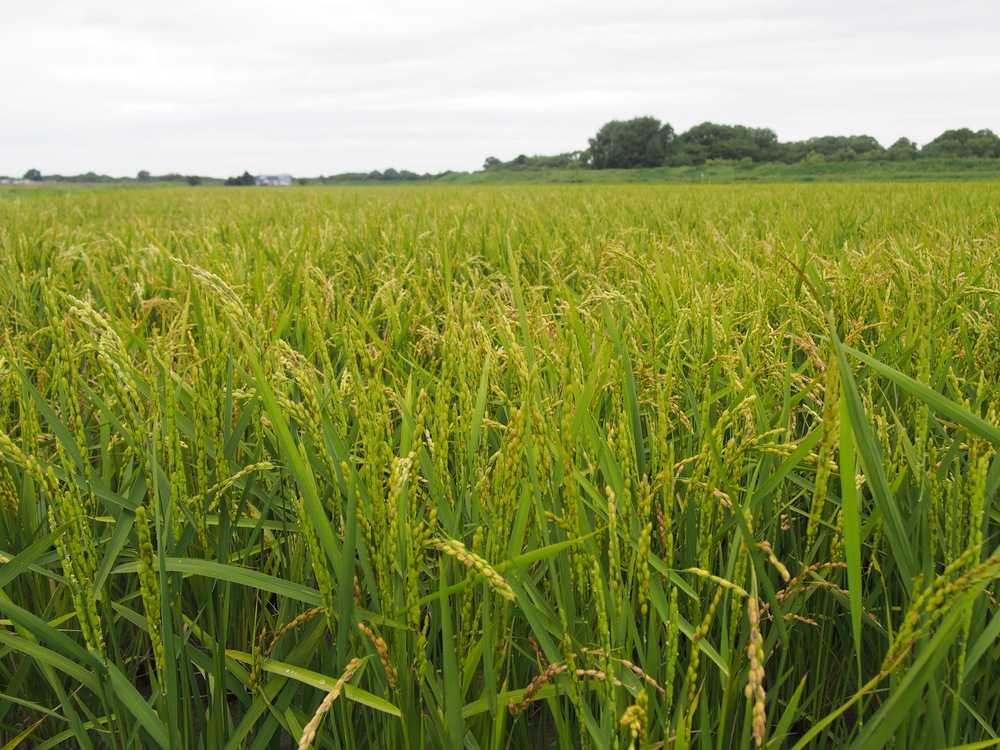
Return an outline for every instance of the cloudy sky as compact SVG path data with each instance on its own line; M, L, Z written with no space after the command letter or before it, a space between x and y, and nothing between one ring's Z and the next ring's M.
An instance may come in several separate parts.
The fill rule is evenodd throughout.
M134 175L140 170L219 176L280 171L302 176L391 168L422 172L480 169L484 158L557 153L586 148L588 138L606 121L651 114L681 131L705 121L773 128L781 140L866 133L889 145L903 135L923 144L949 128L1000 129L1000 6L998 0L554 0L281 0L35 0L9 3L0 15L0 92L0 174L19 176L32 167L45 173Z

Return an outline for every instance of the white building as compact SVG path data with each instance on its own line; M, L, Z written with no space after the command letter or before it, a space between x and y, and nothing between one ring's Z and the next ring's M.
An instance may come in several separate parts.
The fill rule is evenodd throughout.
M292 186L292 176L288 174L278 174L276 175L256 175L254 178L256 186Z

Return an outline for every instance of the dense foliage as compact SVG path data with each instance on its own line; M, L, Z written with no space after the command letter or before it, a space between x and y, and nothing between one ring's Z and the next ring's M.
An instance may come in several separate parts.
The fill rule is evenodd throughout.
M947 131L920 149L907 138L901 138L887 149L870 135L814 137L803 141L780 142L771 129L704 122L675 137L673 128L652 117L646 116L626 121L612 121L604 125L589 142L589 148L583 155L584 162L594 169L627 169L663 166L689 166L715 161L778 162L782 163L871 160L902 160L920 158L1000 158L1000 137L987 129L974 132L968 128Z
M0 744L37 748L510 748L949 747L993 739L1000 730L998 573L1000 356L1000 186L980 183L924 185L316 189L10 190L0 204Z
M568 169L579 168L583 166L583 152L577 151L550 156L528 156L522 153L510 161L504 162L495 157L491 156L486 159L483 166L483 170L495 170L514 171L537 170Z
M1000 159L1000 137L988 129L976 131L966 128L947 131L922 147L903 136L887 148L870 135L816 137L801 141L780 142L772 129L704 122L678 135L672 127L649 115L625 121L614 120L604 124L589 142L587 149L546 156L520 154L507 162L493 156L485 158L483 172L512 172L569 170L587 167L596 170L646 169L661 167L680 167L720 164L750 166L757 164L796 164L813 166L826 163L867 164L881 162L902 162L927 159L934 161ZM242 175L221 179L173 174L153 176L146 170L140 171L136 178L116 178L91 172L74 176L44 175L32 168L21 179L31 182L102 184L113 183L186 182L191 185L254 186L254 177L247 170ZM299 185L319 185L369 184L446 181L455 173L451 171L419 174L405 169L389 168L383 171L354 172L296 178ZM862 165L857 173L868 178Z
M673 128L668 124L663 126L656 118L646 116L626 121L612 121L603 126L593 138L589 140L589 147L586 153L587 162L595 169L617 169L661 166L671 150L674 134Z
M255 186L255 177L249 173L246 169L243 174L239 176L235 176L227 178L224 183L225 186Z
M778 183L849 181L857 182L949 181L963 180L980 181L1000 179L1000 159L956 158L894 158L847 161L830 161L812 158L794 163L740 161L716 159L697 165L634 169L586 169L578 162L561 169L525 167L514 169L498 168L469 173L459 172L439 175L432 181L440 185L463 185L492 184L496 185L580 183L605 184Z

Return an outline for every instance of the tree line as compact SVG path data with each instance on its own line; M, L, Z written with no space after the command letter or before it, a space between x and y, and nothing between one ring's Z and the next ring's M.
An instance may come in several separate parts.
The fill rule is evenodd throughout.
M486 170L569 169L575 168L610 169L693 166L709 163L810 163L882 160L905 161L927 158L1000 158L1000 138L989 129L976 131L966 128L948 130L921 147L903 136L887 148L871 135L823 136L800 141L781 142L772 129L704 122L680 134L676 133L672 126L649 115L623 121L613 120L603 125L588 143L588 149L551 156L527 156L522 154L507 163L489 156L482 167Z
M440 175L418 174L408 170L397 170L393 168L389 168L384 171L358 172L334 174L312 178L296 178L295 182L300 185L353 183L360 182L414 182L431 180ZM241 176L228 178L222 183L226 186L252 186L256 184L254 176L246 170Z
M910 161L920 159L974 158L979 159L1000 158L1000 137L988 129L974 131L968 128L948 130L921 147L904 136L886 148L871 135L822 136L800 141L781 142L772 129L703 122L678 135L671 125L650 115L622 121L613 120L603 125L589 141L586 149L549 156L529 156L522 154L507 162L490 155L485 161L482 169L518 171L560 169L624 169L695 166L705 164L738 164L775 163L782 164L866 161ZM248 170L239 176L222 179L172 173L156 176L143 169L134 178L109 176L92 172L75 176L43 175L36 169L29 169L21 179L30 182L98 183L157 182L236 186L256 184ZM390 169L380 171L335 174L294 180L299 184L385 183L431 181L452 174L451 170L436 174Z
M30 182L96 184L115 183L150 183L161 182L193 185L255 186L256 182L255 178L248 170L238 176L232 176L224 179L191 175L184 175L173 173L161 175L152 175L148 170L142 170L134 177L114 177L93 172L77 175L43 174L37 169L30 169L19 179ZM427 182L453 173L450 170L436 174L426 173L420 174L404 169L389 168L383 171L357 172L344 173L308 178L295 178L295 183L301 185L354 183L415 182ZM0 179L11 179L0 175Z
M49 174L44 175L37 169L32 168L26 171L21 179L30 182L72 183L85 184L110 184L134 182L152 182L185 183L191 185L199 185L206 179L200 176L171 173L160 175L153 175L146 170L140 170L135 178L123 177L115 177L104 174L99 174L92 171L76 175Z

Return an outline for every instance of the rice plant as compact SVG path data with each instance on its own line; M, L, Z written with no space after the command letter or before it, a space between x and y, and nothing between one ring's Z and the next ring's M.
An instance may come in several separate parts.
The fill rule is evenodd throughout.
M1000 744L1000 615L998 611L1000 446L1000 188L994 183L888 185L614 186L244 190L22 190L0 196L0 746L34 748L770 748L989 747Z

